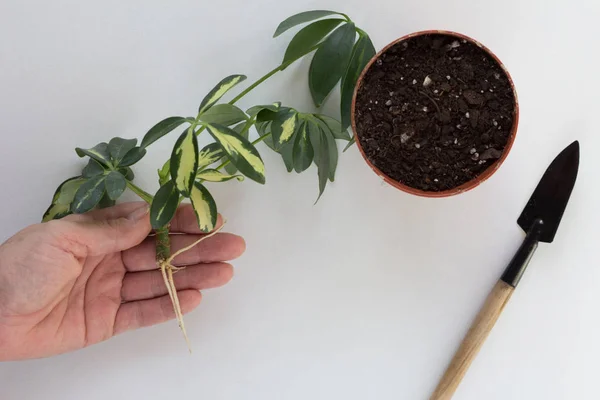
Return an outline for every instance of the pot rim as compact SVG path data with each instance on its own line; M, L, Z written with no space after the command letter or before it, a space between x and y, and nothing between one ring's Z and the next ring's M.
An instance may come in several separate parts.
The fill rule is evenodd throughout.
M356 143L360 153L364 160L371 169L386 182L392 186L404 192L418 196L432 198L440 198L454 196L468 191L473 189L491 177L505 161L513 146L516 137L519 119L519 103L514 83L510 74L505 66L497 56L488 48L476 40L463 34L451 31L443 30L424 30L411 33L401 37L393 41L380 50L367 64L362 71L355 86L351 106L351 125ZM514 95L515 104L513 125L509 137L509 139L502 153L501 157L485 169L481 174L469 181L452 189L436 192L423 191L403 184L389 177L375 166L366 156L358 137L355 118L356 99L358 91L363 81L365 75L375 61L381 57L387 50L401 42L414 37L430 34L440 34L454 37L471 42L481 48L495 60L506 75Z

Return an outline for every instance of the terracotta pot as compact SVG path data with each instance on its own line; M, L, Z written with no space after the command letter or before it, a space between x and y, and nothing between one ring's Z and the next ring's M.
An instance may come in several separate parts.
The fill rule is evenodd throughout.
M357 146L363 158L372 170L389 184L394 187L400 190L414 195L433 198L443 197L447 197L463 193L476 187L495 173L507 157L512 147L516 136L519 117L519 108L516 90L510 75L502 62L487 48L475 40L462 34L449 31L435 30L427 30L413 33L402 37L389 44L377 53L369 62L361 74L357 82L353 95L351 111L351 123L355 136ZM515 100L515 105L514 120L510 135L506 146L500 158L493 163L483 172L475 178L455 188L448 190L436 192L419 190L403 184L387 176L375 166L371 162L366 156L358 137L355 118L355 112L357 92L361 85L365 74L376 60L391 47L403 41L413 37L427 34L441 34L455 37L462 40L466 40L477 45L490 55L500 66L506 75L513 91Z

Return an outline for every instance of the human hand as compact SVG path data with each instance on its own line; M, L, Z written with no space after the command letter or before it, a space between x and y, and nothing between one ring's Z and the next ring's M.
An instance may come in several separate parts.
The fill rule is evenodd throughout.
M27 227L0 246L0 361L46 357L82 348L106 340L119 333L164 322L175 317L172 305L160 271L156 267L154 237L147 237L151 231L147 205L143 203L125 203L116 206ZM223 262L239 257L246 250L242 237L220 232L175 258L173 265L186 267L174 275L182 311L189 312L199 305L201 298L200 290L221 286L231 279L233 272L232 266ZM188 246L201 237L193 209L185 205L179 208L171 224L171 234L172 251Z

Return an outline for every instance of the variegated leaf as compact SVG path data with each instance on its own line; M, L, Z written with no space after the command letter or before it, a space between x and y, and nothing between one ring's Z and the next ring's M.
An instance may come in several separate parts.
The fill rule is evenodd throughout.
M199 107L199 113L203 113L211 107L228 91L236 85L246 79L246 75L232 75L225 78L218 83L206 96L202 101Z
M157 229L164 227L171 221L175 214L179 203L179 193L174 182L171 180L159 188L152 201L150 209L150 217L152 228Z
M235 132L239 134L246 139L249 139L249 129L244 130L245 126L246 128L246 123L240 123L232 128ZM238 171L238 169L230 162L225 164L224 168L226 172L230 175L235 175Z
M314 150L310 142L308 132L307 123L302 123L298 133L296 133L293 148L293 160L294 168L297 173L300 173L308 169L313 161L314 155Z
M105 176L101 175L90 179L84 182L77 191L71 204L71 210L73 213L80 214L92 210L98 203L104 194L105 192Z
M201 170L214 163L221 159L225 154L221 146L217 143L211 143L200 150L199 155L198 170Z
M116 166L120 161L124 158L127 153L135 147L137 143L137 139L124 139L119 137L115 137L109 141L108 146L108 150L113 161Z
M95 160L90 158L87 165L86 166L82 171L82 176L86 178L96 177L94 176L102 175L105 171L104 167L99 163Z
M270 105L259 105L249 108L246 112L250 118L258 115L261 111L266 110L273 112L277 112L281 106L281 102L276 102Z
M140 147L145 148L184 123L186 122L186 118L177 116L167 118L159 122L155 125L147 132L142 141Z
M208 125L208 131L218 143L219 142L229 159L238 169L244 175L253 180L262 184L265 184L265 171L264 164L258 152L250 142L230 128L219 125Z
M244 181L244 175L233 175L225 174L215 169L206 169L198 173L196 177L201 180L211 182L221 182L228 181L232 179L236 179L239 181Z
M51 204L44 214L41 222L47 222L56 219L60 219L68 215L72 214L71 210L69 205L57 204Z
M198 157L199 159L197 138L195 134L191 129L187 129L180 137L177 141L173 149L171 157L170 171L172 179L175 183L177 188L184 196L188 197L191 191L198 166Z
M79 177L73 177L68 179L59 185L53 196L52 203L43 215L42 222L46 222L54 219L58 219L70 214L71 214L70 207L76 192L86 179Z
M271 131L273 139L274 144L276 149L280 149L286 143L291 140L296 129L296 125L298 120L298 113L294 110L290 109L289 111L285 112L279 112L274 120L271 125Z
M105 184L106 190L108 197L112 200L117 200L122 194L126 190L127 183L123 175L116 171L112 171L105 177Z
M226 104L217 104L210 108L205 112L201 114L199 120L202 122L212 124L218 124L228 126L246 120L247 118L246 114L241 109L234 105Z
M102 142L90 149L76 148L75 150L79 157L87 156L94 159L99 162L103 165L108 166L110 165L110 154L108 150L108 143Z
M119 162L119 166L123 167L127 167L132 165L136 163L142 159L145 155L147 151L145 148L139 147L135 147L127 152L123 159Z
M217 220L217 206L211 194L203 185L198 182L195 182L190 198L197 218L198 225L201 231L206 232L212 231L215 227Z

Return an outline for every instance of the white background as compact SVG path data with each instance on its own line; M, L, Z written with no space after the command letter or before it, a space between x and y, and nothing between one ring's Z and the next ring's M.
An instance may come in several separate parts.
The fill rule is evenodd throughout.
M290 14L314 8L344 11L371 35L377 49L405 34L422 29L450 29L472 36L493 50L507 66L515 82L521 106L521 120L515 145L505 164L489 181L471 192L449 199L421 199L386 186L364 163L355 147L341 157L337 178L316 207L317 171L287 175L281 161L266 146L260 146L269 173L264 187L248 181L212 187L222 213L230 220L227 229L247 238L248 252L236 262L236 277L226 288L206 292L202 306L185 319L195 352L190 357L175 322L133 332L79 352L43 360L0 364L0 397L4 399L320 399L427 399L481 304L523 237L515 220L551 159L576 138L582 146L579 179L554 244L541 246L520 285L454 398L459 400L530 399L599 399L600 273L597 258L600 197L598 174L600 91L598 47L600 3L593 0L421 1L353 1L204 0L151 1L2 0L0 7L0 157L2 191L0 239L4 240L25 225L38 222L58 183L82 167L72 148L87 147L114 136L141 137L156 121L171 115L191 115L206 92L225 75L244 72L252 81L277 65L292 34L272 40L276 25ZM274 77L242 101L243 107L278 100L306 111L313 110L307 90L307 60ZM136 169L139 184L154 193L155 171L170 153L176 134L154 145ZM338 95L331 98L326 111L336 116Z

